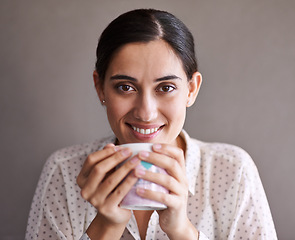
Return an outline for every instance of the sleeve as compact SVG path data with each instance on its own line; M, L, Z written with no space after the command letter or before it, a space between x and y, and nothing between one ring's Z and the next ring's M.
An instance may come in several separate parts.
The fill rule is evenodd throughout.
M269 240L273 239L276 240L277 237L269 206L257 169L253 161L250 156L246 156L241 172L235 212L228 239L265 239Z
M71 199L67 199L65 187L65 182L61 170L54 160L54 156L51 156L45 164L38 183L32 203L27 226L26 236L25 240L48 239L65 240L78 239L82 236L83 232L81 232L80 236L75 236L74 231L77 226L71 220L67 202Z

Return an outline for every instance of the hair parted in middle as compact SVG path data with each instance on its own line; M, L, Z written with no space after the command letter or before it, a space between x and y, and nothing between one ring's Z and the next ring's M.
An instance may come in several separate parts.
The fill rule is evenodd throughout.
M197 61L195 56L194 41L192 34L182 21L177 18L172 14L165 11L150 9L138 9L127 12L121 15L112 21L102 33L99 40L96 52L96 56L97 58L95 68L99 76L100 84L103 84L106 72L114 54L118 51L125 45L131 43L140 42L147 43L154 40L162 40L169 44L169 45L173 50L176 55L181 61L188 80L191 79L194 72L198 71Z

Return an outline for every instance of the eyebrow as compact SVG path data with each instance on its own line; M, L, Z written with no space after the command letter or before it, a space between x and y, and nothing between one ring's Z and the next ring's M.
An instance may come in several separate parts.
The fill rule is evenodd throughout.
M110 79L113 80L127 80L136 81L138 80L130 76L118 74L117 75L111 76Z
M110 77L111 80L128 80L136 82L137 80L137 79L127 75L117 74L115 75ZM158 78L154 81L158 82L160 81L171 80L175 79L178 80L182 80L181 78L175 75L168 75L160 78Z
M175 75L170 75L166 76L156 79L156 82L160 81L171 80L175 80L173 79L179 80L183 80L181 78Z

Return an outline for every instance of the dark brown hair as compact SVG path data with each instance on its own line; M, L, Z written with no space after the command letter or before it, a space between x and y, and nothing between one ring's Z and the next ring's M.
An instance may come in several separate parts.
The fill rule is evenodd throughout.
M130 11L121 15L111 22L102 33L97 46L96 55L97 59L95 67L100 79L103 83L107 69L115 53L123 46L129 43L140 42L147 42L159 39L163 40L169 44L181 61L185 72L188 78L191 79L193 73L198 71L194 47L194 40L192 35L188 28L184 24L184 23L170 13L163 11L151 9L139 9L137 10Z

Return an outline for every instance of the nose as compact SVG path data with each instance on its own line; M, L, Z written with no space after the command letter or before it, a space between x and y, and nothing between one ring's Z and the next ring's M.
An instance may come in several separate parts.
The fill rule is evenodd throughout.
M134 117L138 120L142 121L143 122L150 122L156 119L158 115L158 111L157 102L155 98L155 97L150 94L142 94L138 96L138 97L135 101L134 113Z

